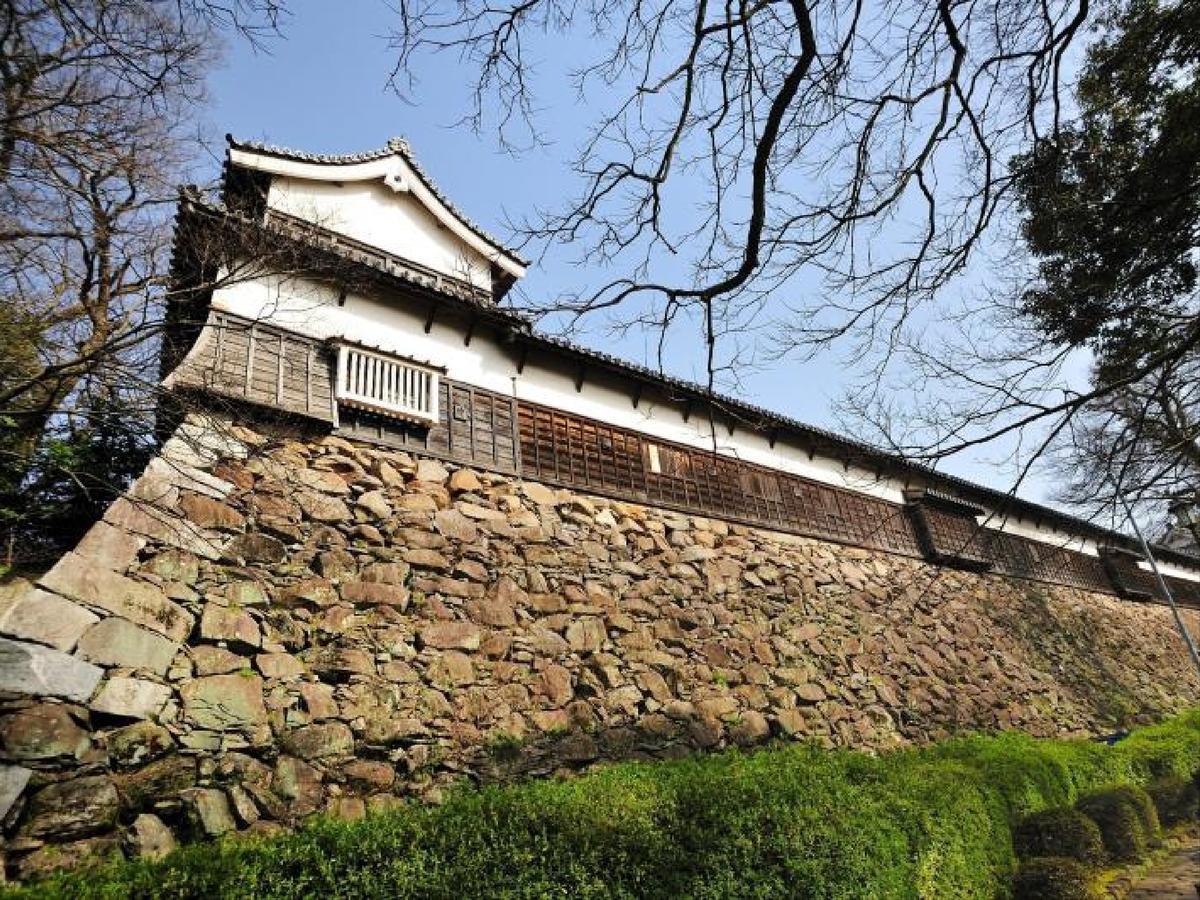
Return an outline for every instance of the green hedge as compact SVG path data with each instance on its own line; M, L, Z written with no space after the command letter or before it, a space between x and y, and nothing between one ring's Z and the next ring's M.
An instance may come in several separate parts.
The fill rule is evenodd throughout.
M1039 857L1020 863L1013 880L1013 900L1092 900L1095 894L1092 888L1092 877L1087 868L1077 860L1057 857Z
M1106 859L1106 853L1100 829L1094 821L1079 811L1068 807L1056 807L1034 813L1019 821L1013 830L1013 844L1016 855L1022 859L1041 857L1068 858L1087 865L1102 865Z
M1158 819L1151 800L1141 788L1124 785L1119 785L1090 793L1080 798L1076 807L1098 825L1109 859L1119 863L1133 863L1143 858L1159 830Z
M1154 780L1145 787L1153 802L1163 826L1170 827L1194 820L1200 815L1200 794L1193 780L1171 775Z
M297 834L254 841L239 839L184 848L159 863L131 862L55 878L15 895L55 897L454 897L589 898L608 897L989 898L1007 894L1015 867L1011 824L1046 807L1072 805L1083 795L1104 787L1200 770L1200 713L1142 730L1114 747L1083 741L1038 740L1015 734L955 739L936 746L878 756L789 744L753 753L731 752L671 762L623 764L576 779L453 792L439 808L408 807L356 823L317 821Z

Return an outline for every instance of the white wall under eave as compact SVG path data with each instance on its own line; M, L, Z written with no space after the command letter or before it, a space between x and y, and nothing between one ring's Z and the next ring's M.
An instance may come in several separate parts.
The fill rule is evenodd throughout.
M704 449L713 448L713 436L708 420L697 411L685 422L682 406L646 391L637 408L632 405L633 387L612 377L586 371L581 391L575 390L577 371L535 351L530 352L522 374L516 374L516 353L484 333L476 334L468 347L459 327L435 324L428 335L424 330L428 308L406 303L399 297L387 301L351 293L340 307L334 289L303 278L266 278L225 286L213 293L213 307L246 317L270 322L320 339L340 337L404 357L446 368L446 377L498 393L585 416L671 441ZM903 502L903 483L850 467L827 457L809 458L806 450L780 439L772 449L766 435L740 428L730 437L724 423L716 423L716 450L726 455L896 503ZM1096 542L1033 523L984 515L978 520L987 527L1027 537L1049 545L1097 555ZM1200 575L1178 570L1179 576L1200 581Z
M1017 519L1011 516L1004 518L997 516L990 518L986 515L979 517L980 523L993 529L1039 541L1053 546L1098 557L1098 546L1095 541L1062 531L1062 530Z
M1159 560L1157 563L1159 569L1164 576L1173 577L1194 582L1200 582L1200 573L1168 563ZM1139 562L1139 567L1144 570L1152 572L1152 568L1148 561Z
M276 175L272 179L267 201L269 207L328 228L444 274L464 280L489 291L492 287L489 262L485 258L450 232L422 205L407 193L393 191L383 180L339 182L305 180Z

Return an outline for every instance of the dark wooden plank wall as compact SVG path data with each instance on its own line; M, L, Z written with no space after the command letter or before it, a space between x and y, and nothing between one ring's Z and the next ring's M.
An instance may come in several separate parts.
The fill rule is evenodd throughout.
M917 555L919 550L914 533L900 506L717 454L666 442L590 419L522 402L519 406L521 472L528 477L612 494L645 503L768 526L838 541ZM653 471L656 457L659 471Z
M332 353L320 342L291 332L220 312L213 311L194 347L172 376L175 385L206 389L217 395L333 422L332 390Z
M346 436L507 473L516 473L518 465L518 449L515 438L516 405L513 398L439 378L439 422L432 427L403 422L364 411L343 407L339 416L339 432Z

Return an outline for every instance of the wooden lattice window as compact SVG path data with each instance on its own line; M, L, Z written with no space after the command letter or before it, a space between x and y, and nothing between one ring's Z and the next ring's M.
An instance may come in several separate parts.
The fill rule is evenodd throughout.
M338 349L336 384L335 392L338 403L398 419L434 424L439 420L439 387L438 374L435 370L401 358L342 343Z
M928 491L905 491L906 501L919 541L927 558L936 563L979 571L991 569L994 564L987 547L986 537L976 519L984 510L954 498Z
M778 479L774 474L759 470L743 469L740 478L743 492L748 496L778 503L782 501L782 496Z

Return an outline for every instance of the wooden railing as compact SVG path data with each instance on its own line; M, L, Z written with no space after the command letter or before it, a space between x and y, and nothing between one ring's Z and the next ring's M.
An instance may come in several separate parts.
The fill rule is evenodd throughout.
M438 373L430 369L395 357L341 343L338 349L335 395L339 403L398 419L428 423L438 422Z

